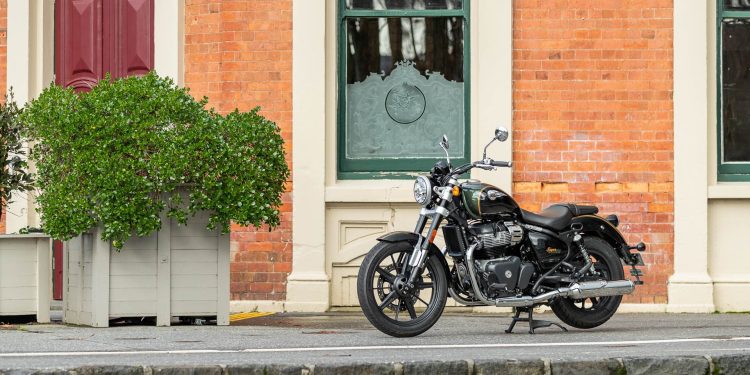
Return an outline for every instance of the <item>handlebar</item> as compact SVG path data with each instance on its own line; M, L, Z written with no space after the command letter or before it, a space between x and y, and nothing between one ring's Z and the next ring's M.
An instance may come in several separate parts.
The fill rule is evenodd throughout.
M510 167L512 166L512 162L508 161L492 161L491 160L490 165L497 167Z
M458 167L450 173L453 175L459 175L463 174L476 167L484 169L494 169L491 167L512 167L512 161L495 161L490 159L488 160L478 161Z

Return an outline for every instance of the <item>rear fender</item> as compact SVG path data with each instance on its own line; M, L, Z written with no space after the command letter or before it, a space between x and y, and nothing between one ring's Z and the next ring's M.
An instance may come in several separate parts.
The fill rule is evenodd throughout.
M601 217L594 215L584 215L573 218L571 225L577 224L581 224L582 228L581 232L600 237L609 243L617 252L626 264L631 265L634 261L629 251L629 247L623 236L616 227Z
M381 242L395 243L398 242L408 242L413 247L417 245L421 236L423 241L427 239L426 238L415 233L403 231L396 231L384 235L376 239ZM444 255L440 251L437 246L431 243L428 248L429 254L431 257L438 258L445 271L446 279L451 282L449 267Z

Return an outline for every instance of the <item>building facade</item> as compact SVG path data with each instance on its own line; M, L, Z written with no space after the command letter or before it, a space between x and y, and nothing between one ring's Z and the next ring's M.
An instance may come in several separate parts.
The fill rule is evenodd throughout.
M411 175L426 170L441 153L435 145L440 134L449 134L454 159L476 160L498 124L510 128L512 142L491 146L493 158L514 161L513 170L477 171L471 175L511 191L525 209L538 210L557 202L598 204L602 214L617 213L628 242L646 242L644 286L625 298L626 308L641 311L749 311L750 278L741 265L747 256L741 236L750 207L749 149L750 131L743 119L744 78L750 66L746 46L750 4L743 0L674 1L670 0L261 0L230 1L184 0L117 0L122 17L131 17L136 31L154 25L150 32L136 32L128 42L146 67L173 78L221 112L260 106L264 115L280 124L293 174L283 201L281 226L270 233L264 228L233 227L231 278L232 310L322 311L354 306L357 265L378 236L391 230L412 230L418 209L413 201ZM62 4L93 20L105 13L101 0L0 1L0 88L12 86L20 103L33 99L48 83L62 79L55 59L69 52L55 43L55 26L68 22L54 9ZM38 222L31 199L12 203L4 223L8 232Z

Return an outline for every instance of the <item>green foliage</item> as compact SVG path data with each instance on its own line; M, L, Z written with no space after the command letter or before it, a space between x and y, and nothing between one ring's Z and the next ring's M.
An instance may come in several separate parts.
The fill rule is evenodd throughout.
M70 90L54 86L47 89L27 107L22 117L33 139L40 141L30 156L37 162L41 193L38 200L45 231L56 238L69 239L97 225L103 225L102 239L111 240L118 249L130 235L144 236L160 228L162 212L182 223L201 209L211 212L209 230L219 226L227 234L231 220L243 225L278 225L280 197L289 174L279 128L272 122L258 114L258 108L246 113L236 111L226 116L204 109L208 99L197 101L185 89L177 87L171 80L152 73L142 77L131 77L112 81L108 78L100 82L88 93L77 94Z
M28 172L28 166L22 155L26 155L22 131L22 127L19 117L22 111L17 106L13 99L12 90L5 98L5 103L0 103L0 160L2 164L0 171L0 207L4 206L11 201L15 192L23 192L32 190L34 186L34 182L33 175Z

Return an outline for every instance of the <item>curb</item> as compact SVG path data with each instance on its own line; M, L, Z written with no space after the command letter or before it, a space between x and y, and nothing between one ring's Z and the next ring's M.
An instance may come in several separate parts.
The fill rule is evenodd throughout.
M714 375L718 374L727 375L747 374L750 369L750 355L736 354L713 357L705 356L642 357L611 358L595 360L551 360L547 359L529 360L473 360L373 363L351 363L304 365L264 364L224 365L208 366L204 365L192 366L115 366L109 365L68 368L14 369L0 369L0 375L89 375L98 374L121 375L333 375L378 374L401 375L423 374L427 375L450 374L484 375L495 374L520 375L596 375L600 374L623 375L653 374Z

